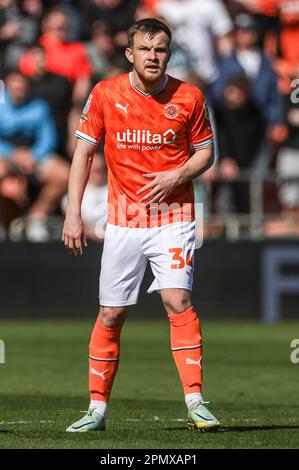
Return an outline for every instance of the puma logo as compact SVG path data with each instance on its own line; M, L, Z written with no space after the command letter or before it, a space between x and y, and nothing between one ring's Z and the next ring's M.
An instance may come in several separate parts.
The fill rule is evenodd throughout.
M109 370L110 369L106 369L106 370L102 372L98 372L96 369L92 368L91 368L90 372L92 373L90 374L96 375L100 377L105 381L106 381L105 376L104 378L104 374L108 372Z
M201 359L197 360L194 360L190 358L187 358L186 360L186 364L189 365L199 365L197 366L201 367Z
M116 103L116 108L122 109L127 115L128 113L127 109L129 105L128 103L126 106L124 106L120 105L122 104Z

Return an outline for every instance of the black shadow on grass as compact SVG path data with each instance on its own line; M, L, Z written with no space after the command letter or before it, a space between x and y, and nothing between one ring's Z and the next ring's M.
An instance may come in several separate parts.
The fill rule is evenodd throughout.
M270 425L268 426L235 426L229 427L231 426L223 427L222 427L218 430L221 432L241 432L262 431L268 431L282 429L299 429L299 426L293 425Z
M280 429L299 429L299 426L285 425L272 425L268 426L246 426L220 427L219 429L211 430L207 432L202 432L202 434L208 433L209 434L213 432L214 433L231 432L240 432L263 431L268 431ZM168 431L186 431L191 432L186 426L182 425L181 427L170 427L162 428L159 430ZM191 431L194 432L194 430Z

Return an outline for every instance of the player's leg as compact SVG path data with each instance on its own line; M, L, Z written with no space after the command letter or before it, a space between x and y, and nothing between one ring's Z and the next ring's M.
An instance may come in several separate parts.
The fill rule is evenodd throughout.
M182 384L185 397L185 402L188 409L188 427L203 430L209 430L217 428L219 424L218 420L206 408L202 393L202 337L199 319L191 301L191 292L184 289L168 289L161 289L161 296L170 321L171 339L171 347L173 355Z
M120 342L121 329L127 314L127 306L136 304L147 261L141 250L139 237L134 236L135 230L108 224L105 235L101 266L100 283L100 311L92 333L89 348L89 365L90 403L89 412L79 421L70 426L67 430L73 432L95 430L104 430L109 398L119 362Z
M181 380L186 400L187 405L192 401L201 399L202 387L202 339L200 323L194 307L192 305L190 291L184 289L168 288L166 289L161 289L161 295L164 306L167 312L170 323L171 343L171 347L173 355Z
M127 315L127 307L106 307L101 306L93 329L89 346L89 380L90 402L87 414L67 428L67 432L105 431L106 421L108 411L108 403L114 380L117 371L120 358L120 340L121 330Z
M120 339L122 328L126 318L128 310L128 307L111 307L101 306L98 317L94 326L89 346L89 374L90 408L97 408L105 418L108 411L108 404L115 376L117 372L120 356Z
M202 395L202 340L200 324L197 314L192 304L191 295L193 280L193 273L195 242L195 225L192 221L167 225L156 230L156 235L151 234L147 248L155 280L148 292L159 290L170 320L171 336L171 345L175 362L180 376L190 417L190 411L194 405L201 407L203 417L209 413L204 406ZM202 424L197 420L196 428L219 425L218 421L211 415Z

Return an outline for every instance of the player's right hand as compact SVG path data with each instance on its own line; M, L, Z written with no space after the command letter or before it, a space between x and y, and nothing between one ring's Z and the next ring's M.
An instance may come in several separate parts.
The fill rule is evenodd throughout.
M62 240L65 246L71 254L75 255L75 256L83 254L83 248L87 246L86 237L84 231L84 225L81 217L77 215L67 213L64 224L62 234Z

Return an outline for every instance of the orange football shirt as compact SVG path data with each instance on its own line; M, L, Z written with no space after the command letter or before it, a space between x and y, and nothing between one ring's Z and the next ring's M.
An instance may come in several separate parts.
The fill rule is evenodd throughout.
M190 157L190 143L196 150L213 142L213 134L205 105L205 98L198 88L191 84L183 82L167 75L166 74L161 88L148 95L135 86L132 72L98 83L93 89L84 107L79 126L75 133L77 137L96 145L105 134L105 143L104 150L108 172L108 222L116 225L132 227L148 227L181 221L194 220L194 194L192 182L178 186L174 192L159 205L155 203L147 207L138 201L146 194L136 195L137 191L152 180L146 178L142 175L151 173L175 169L185 164Z

